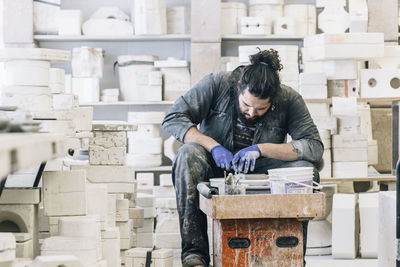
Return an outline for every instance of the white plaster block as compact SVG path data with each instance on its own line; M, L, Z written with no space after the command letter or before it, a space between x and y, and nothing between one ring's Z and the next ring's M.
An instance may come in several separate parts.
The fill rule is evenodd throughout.
M138 206L145 208L146 207L154 207L155 205L155 197L154 195L139 193L137 195L137 202L136 202Z
M271 24L269 23L267 24L264 17L260 16L261 17L242 17L240 22L241 28L241 34L244 35L267 35L271 34Z
M307 267L319 267L321 266L328 267L346 266L351 267L375 267L379 266L377 260L375 259L337 259L332 258L332 256L308 256L306 257Z
M367 33L336 33L330 34L326 33L308 36L304 38L304 47L310 47L323 45L342 44L378 44L384 42L383 35L381 32L371 32Z
M107 262L108 266L120 266L121 264L120 253L120 241L119 228L115 227L111 227L113 228L107 228L103 231L102 232L102 251L103 257Z
M107 227L115 227L116 223L116 195L114 194L108 194L107 197Z
M2 232L1 234L0 232L0 251L2 252L8 250L15 250L16 248L16 241L15 236L11 233L6 233Z
M154 218L156 215L156 211L155 207L144 207L144 218Z
M87 213L91 215L100 215L101 227L103 229L105 228L107 223L108 209L107 210L108 205L107 200L108 202L107 189L107 185L105 184L93 184L87 183Z
M219 70L220 59L221 53L221 43L193 43L194 41L192 38L191 49L191 85L193 86L197 83L206 75L210 73L215 72ZM207 2L209 1L197 1L194 3L201 2ZM207 61L204 61L204 57L208 59ZM218 1L212 0L213 3ZM219 12L219 8L215 11ZM194 9L192 6L192 13ZM202 18L206 20L206 17ZM192 34L194 29L192 28Z
M139 219L144 218L144 209L140 207L137 207L133 208L129 208L129 218L132 219Z
M90 215L88 216L83 216L61 217L58 222L58 235L68 237L73 237L94 240L96 243L97 256L97 260L100 260L102 258L101 237L101 225L100 220L98 215Z
M101 102L110 103L114 103L118 102L118 99L119 97L115 95L102 95L100 96L100 100Z
M275 19L273 24L274 26L273 30L274 34L279 35L295 35L297 34L296 29L296 23L294 18L288 17L283 17Z
M89 163L92 165L124 165L126 161L126 148L125 146L121 147L115 147L105 148L101 146L89 146Z
M388 191L386 192L379 192L379 222L378 226L379 231L378 242L378 266L395 266L396 262L396 222L396 191Z
M368 164L370 165L374 165L378 164L378 145L377 140L372 140L368 141Z
M34 1L33 4L33 20L34 32L37 34L58 34L58 18L61 7L61 0L49 0L48 2L44 2Z
M328 45L309 47L305 47L303 51L303 57L306 61L325 60L323 61L336 60L361 59L379 58L384 56L384 48L383 44L340 44Z
M399 67L400 47L396 42L396 45L391 45L385 44L384 49L385 49L384 56L383 58L379 58L372 60L373 64L377 65L377 67L373 67L373 66L372 64L370 68L375 68L380 67L378 68L385 69L398 69Z
M327 81L326 74L322 72L318 73L300 73L299 76L299 83L301 86L304 85L326 85L327 83Z
M0 204L39 204L41 200L40 196L40 192L39 188L13 188L8 187L4 188L0 199Z
M52 267L56 266L75 267L83 267L83 266L78 258L78 257L71 255L49 255L43 256L37 256L29 266L32 267Z
M177 208L176 199L175 197L170 197L172 198L156 198L156 201L155 206L157 209L160 208L175 209Z
M144 218L143 222L143 226L134 230L136 231L134 232L139 233L153 233L154 229L154 218Z
M82 11L80 10L70 10L62 9L64 10L60 10L59 14L58 23L58 34L61 35L81 35L81 28L83 17Z
M131 237L133 230L133 220L129 219L128 221L122 222L117 222L116 225L119 228L120 236L123 239L127 239L131 238Z
M350 18L349 16L350 21L349 30L351 33L356 32L367 32L368 28L368 10L367 1L365 0L350 0L349 3L349 12Z
M80 104L85 103L95 103L99 101L100 95L100 91L99 78L95 77L85 78L79 78L73 77L72 80L72 93L76 95L78 95Z
M45 215L49 216L82 215L86 215L87 211L86 204L86 175L84 171L59 171L55 172L44 172L43 177L43 188Z
M129 153L136 154L160 154L162 153L162 149L163 139L160 137L141 137L137 136L137 137L128 139L128 149Z
M232 34L239 34L240 32L238 27L240 22L241 18L246 16L247 14L247 7L244 3L232 2L231 3L227 2L221 2L221 34L222 36Z
M3 85L14 85L37 86L49 86L49 76L50 62L46 61L34 60L12 60L4 63L4 78Z
M359 195L359 201L360 223L360 253L362 258L378 258L378 243L379 231L378 233L379 225L379 193L364 193Z
M129 200L125 199L117 199L116 204L117 204L116 209L116 221L119 222L124 222L129 220Z
M142 123L143 125L156 124L161 124L165 116L165 112L149 112L145 111L147 112L128 112L128 117L127 122L132 123L140 125L137 130L142 132L143 128Z
M368 156L367 151L368 153L367 147L363 147L365 148L333 148L332 153L334 162L340 162L359 161L366 161L368 160Z
M92 127L93 113L93 107L77 107L73 109L74 119L73 121L75 126L75 130L78 132L87 131L91 131Z
M55 133L60 134L64 134L68 136L74 136L74 134L75 134L73 121L69 120L42 120L41 123L42 128L41 131L44 132Z
M158 197L156 198L167 198L174 197L176 196L175 189L173 186L154 186L153 189L153 195L156 196Z
M191 3L191 29L192 41L193 43L208 42L220 42L221 38L221 1L213 0L201 0Z
M148 247L153 247L154 245L153 237L153 233L138 233L136 234L137 238L137 247L145 248Z
M400 70L395 70L373 69L362 69L360 73L361 73L361 97L397 97L400 95L397 89L400 88Z
M368 143L367 140L367 136L365 135L360 134L356 135L344 134L340 134L342 135L333 135L332 138L332 144L334 148L367 148Z
M368 32L379 32L384 33L384 37L385 41L398 41L398 3L394 0L386 0L382 1L372 0L367 0L368 8Z
M54 94L53 97L53 109L57 110L61 110L70 109L74 108L75 104L75 100L74 95L70 94Z
M165 217L161 220L157 220L156 231L154 232L159 233L180 233L179 219L178 217Z
M131 166L138 168L147 168L161 166L162 164L162 154L133 154L130 153L126 154L126 165Z
M274 3L272 4L264 2L258 2L250 3L249 1L249 16L264 16L266 20L272 22L273 20L283 16L283 3Z
M349 135L347 134L359 135L360 133L360 117L356 116L351 116L347 117L338 117L338 134L341 135Z
M134 168L127 166L102 166L80 165L72 165L71 168L73 170L85 170L88 181L92 183L133 183L135 178L134 177Z
M139 0L134 2L133 7L131 14L135 17L131 19L134 20L135 32L136 35L159 34L167 34L167 27L166 0L150 0L152 1L144 0Z
M300 85L299 90L300 93L304 99L326 99L327 97L327 86L325 85Z
M362 161L364 162L333 162L332 165L332 176L335 178L363 178L368 177L368 165L367 161Z
M0 38L3 44L12 43L33 43L33 5L32 1L26 0L15 1L9 0L3 0L0 6L1 22Z
M72 67L72 73L73 77L77 78L81 78L92 77L102 78L103 74L104 62L103 50L100 48L95 48L83 46L81 47L73 48L71 65Z
M132 219L133 221L133 227L135 228L139 228L143 227L144 223L144 218L138 218L136 219Z
M306 105L312 117L316 116L325 117L330 117L330 115L329 104L323 103L306 103Z
M97 249L96 242L92 240L83 238L75 238L67 237L57 236L44 239L41 248L41 255L47 256L48 255L72 255L76 256L80 260L82 264L86 265L95 264L97 261Z
M3 87L1 93L0 101L1 105L6 106L15 106L21 109L32 111L47 111L51 110L52 106L52 98L48 87L41 87L44 89L40 89L40 87L16 86L10 87Z
M332 254L333 258L351 259L355 258L357 254L358 242L358 222L356 216L357 194L334 194L333 198L332 217Z
M154 185L154 174L152 173L138 173L136 174L136 178L137 184L139 189L145 187L151 187L151 189Z
M183 95L189 90L190 86L190 74L188 66L186 61L183 61L186 66L182 67L181 66L177 67L161 67L161 71L163 75L163 100L170 101L174 101L178 98ZM172 66L174 65L168 62L173 62L176 60L166 60L167 64L171 64ZM157 60L154 65L157 66ZM179 65L180 61L177 61Z
M154 242L156 247L159 248L164 248L177 249L181 248L181 237L179 233L156 233L154 236L155 241Z
M324 151L323 157L324 161L324 165L322 169L322 170L319 171L321 179L322 178L331 178L332 176L332 165L331 154L331 150L329 149L327 149L325 150Z
M107 183L108 193L114 194L127 193L135 193L136 191L136 183ZM114 165L112 166L116 166L118 165Z
M171 7L167 8L167 34L190 34L190 28L191 20L190 18L191 14L190 7L182 6L177 6L175 7Z
M159 177L160 182L160 186L173 186L172 175L173 174L161 174Z

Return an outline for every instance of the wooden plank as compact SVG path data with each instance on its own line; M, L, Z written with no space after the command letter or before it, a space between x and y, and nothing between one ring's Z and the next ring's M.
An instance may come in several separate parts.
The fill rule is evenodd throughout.
M383 103L395 101L400 101L400 97L382 97L378 98L357 98L357 102L370 102L377 103L381 102ZM332 103L332 99L330 98L326 98L324 99L305 99L303 100L307 103L325 103L330 104Z
M269 194L247 195L235 195L213 196L211 200L207 200L202 196L200 196L200 209L206 214L214 219L240 219L263 218L306 218L321 217L325 215L325 193L316 193L314 194Z

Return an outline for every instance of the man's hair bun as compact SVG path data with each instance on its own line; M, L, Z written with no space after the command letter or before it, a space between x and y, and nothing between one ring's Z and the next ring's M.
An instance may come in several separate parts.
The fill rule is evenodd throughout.
M270 50L265 50L261 51L261 50L257 53L250 56L249 56L251 64L254 65L260 64L274 71L281 71L283 67L281 64L281 62L277 51L273 49L268 49Z

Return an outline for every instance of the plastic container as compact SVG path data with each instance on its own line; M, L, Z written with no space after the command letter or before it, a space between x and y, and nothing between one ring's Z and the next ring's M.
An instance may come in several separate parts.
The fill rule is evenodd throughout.
M271 190L271 194L304 194L313 192L313 167L294 167L292 168L283 168L273 169L269 170L270 184Z

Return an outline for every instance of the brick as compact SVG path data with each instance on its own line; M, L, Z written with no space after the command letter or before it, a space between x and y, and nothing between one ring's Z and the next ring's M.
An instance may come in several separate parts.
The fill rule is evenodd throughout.
M176 196L175 189L173 186L154 186L153 189L153 195L156 196L158 197L156 198L167 198L174 197Z
M344 135L333 135L332 138L332 146L335 148L366 148L367 146L367 137L364 135L353 135L347 134L349 135L342 134Z
M180 249L181 247L181 237L179 233L156 233L154 236L154 244L157 248L161 248Z
M129 218L132 219L137 219L144 218L144 209L140 207L137 207L133 208L129 208Z
M139 233L153 233L154 229L154 218L145 218L143 222L143 226L134 230L136 231L134 232Z
M368 177L368 165L367 161L363 161L361 162L333 162L332 165L332 176L335 178L363 178Z
M148 207L154 207L155 203L155 199L154 195L140 193L138 194L137 195L137 205L143 208Z
M154 232L159 233L179 233L180 229L179 222L179 218L177 217L166 217L161 220L157 220L156 231Z
M137 236L137 247L153 247L154 245L153 237L153 233L139 233L135 236Z

